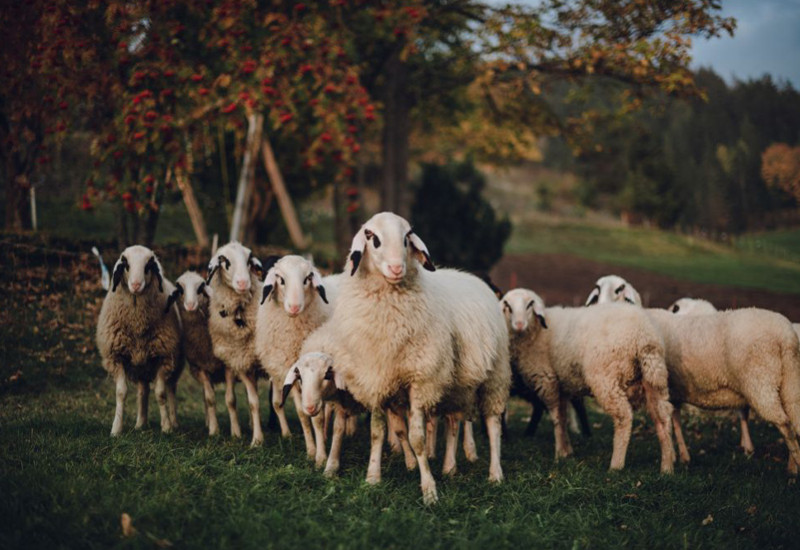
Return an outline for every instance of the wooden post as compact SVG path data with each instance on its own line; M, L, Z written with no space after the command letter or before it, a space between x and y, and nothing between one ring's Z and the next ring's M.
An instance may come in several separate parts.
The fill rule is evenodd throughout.
M187 175L183 170L176 170L175 174L177 183L180 190L194 230L198 244L203 248L208 248L209 244L209 240L206 227L201 209L200 209Z
M255 174L255 161L261 141L263 122L263 114L251 113L248 117L248 129L245 152L237 189L237 195L229 241L241 240L244 233L245 213L245 207L249 201L254 184Z
M278 204L293 244L299 250L304 250L307 246L307 242L303 234L293 203L286 187L269 141L269 139L263 139L261 146L262 156L265 168L269 177L272 188L278 201Z

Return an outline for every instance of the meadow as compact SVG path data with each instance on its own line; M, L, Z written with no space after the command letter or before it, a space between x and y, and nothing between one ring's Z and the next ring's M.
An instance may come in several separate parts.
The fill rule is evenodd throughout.
M206 547L211 548L370 548L511 547L560 548L721 546L735 548L795 547L799 534L800 488L785 476L786 451L775 429L757 420L751 424L757 455L747 459L738 448L738 432L732 416L688 415L686 432L694 460L689 467L679 465L674 476L658 475L658 446L651 422L638 414L624 472L608 473L613 425L597 410L589 411L595 433L589 440L573 434L576 456L555 464L551 424L545 418L534 438L523 436L529 405L512 400L508 435L503 446L504 484L488 484L488 446L482 430L477 430L479 461L471 465L460 455L458 472L452 479L440 479L442 440L435 466L441 502L430 508L421 504L418 473L406 471L401 457L386 455L382 485L366 486L367 428L363 421L355 438L346 441L340 477L328 481L307 461L297 421L290 441L268 431L264 448L250 449L246 441L233 441L226 435L209 440L204 429L199 385L186 372L179 388L180 431L166 436L157 431L157 407L151 405L149 429L133 430L135 400L129 392L123 436L109 437L114 391L101 366L93 340L95 318L102 299L95 262L88 254L49 253L46 241L12 245L5 239L2 249L0 332L0 546L4 548ZM217 402L223 435L228 431L221 390ZM121 514L129 514L134 530L122 531ZM244 392L239 386L239 415L246 419ZM178 267L167 261L167 273L175 273Z

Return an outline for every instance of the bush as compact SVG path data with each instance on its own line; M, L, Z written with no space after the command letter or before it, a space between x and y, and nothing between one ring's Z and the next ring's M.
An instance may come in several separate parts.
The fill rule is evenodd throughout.
M415 194L411 215L411 221L415 231L426 243L435 262L442 265L459 268L485 275L502 255L504 245L511 232L511 224L507 218L498 220L492 205L482 197L482 191L485 185L485 178L469 160L461 163L451 163L446 165L424 164Z

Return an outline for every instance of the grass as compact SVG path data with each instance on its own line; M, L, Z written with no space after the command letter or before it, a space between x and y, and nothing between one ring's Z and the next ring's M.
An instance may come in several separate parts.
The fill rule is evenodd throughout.
M157 407L151 404L150 429L133 431L135 392L129 390L124 435L113 440L109 435L114 399L112 385L101 368L93 342L94 322L101 299L92 258L65 264L9 255L0 248L0 261L15 268L0 272L0 548L139 548L144 547L265 548L459 548L532 547L550 548L657 547L795 547L800 531L800 486L788 483L784 472L786 452L775 429L755 420L751 426L758 454L749 460L736 449L738 435L730 418L694 417L685 428L694 461L671 476L658 475L658 448L651 424L638 415L624 472L609 473L612 429L610 419L593 410L594 436L588 440L573 435L576 457L555 464L551 426L544 420L535 438L522 437L528 406L513 401L509 436L503 445L504 484L487 484L488 452L485 436L478 430L479 461L474 466L459 457L459 473L452 479L440 479L441 459L433 460L441 501L429 509L421 504L418 473L405 471L401 457L386 457L382 484L374 487L364 484L368 439L364 424L354 439L346 441L340 478L328 481L307 462L297 420L291 419L296 435L287 441L268 431L265 446L259 450L225 436L211 440L205 435L199 386L187 373L179 386L180 431L166 436L157 431ZM120 516L128 513L138 534L123 537ZM223 432L227 426L221 391L216 395ZM239 387L239 415L245 420L245 399Z
M645 269L682 279L698 282L767 289L780 292L800 294L800 230L750 235L737 239L733 245L721 244L698 238L646 228L629 228L608 225L561 221L545 223L528 221L516 225L505 251L509 253L567 253L602 262Z

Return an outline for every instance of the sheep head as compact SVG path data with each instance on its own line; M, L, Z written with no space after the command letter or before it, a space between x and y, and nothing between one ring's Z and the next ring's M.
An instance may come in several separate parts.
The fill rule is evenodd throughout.
M717 310L710 302L700 299L695 299L686 297L677 300L667 308L667 309L673 313L683 315L697 315L708 314L716 312Z
M355 235L351 245L349 260L352 276L360 268L370 272L379 272L389 284L397 284L403 281L409 271L410 262L417 262L430 271L434 271L435 267L425 244L413 231L408 221L392 212L384 212L375 215L367 221Z
M235 241L233 241L220 248L211 260L208 267L207 283L210 284L214 276L218 275L225 284L239 294L245 294L251 290L251 273L263 280L264 268L261 262L255 257L250 249Z
M306 306L306 302L314 299L313 293L316 291L324 302L328 303L325 290L320 274L310 261L296 255L288 255L278 260L269 270L265 279L262 294L261 305L271 296L276 300L282 302L284 309L289 316L293 317L302 313Z
M545 313L545 304L542 298L531 290L518 288L510 291L505 294L501 300L500 304L508 325L513 332L519 333L523 333L536 324L532 321L536 320L542 328L547 329Z
M632 304L641 306L642 302L639 294L634 287L621 277L614 275L610 275L599 278L596 282L595 287L587 298L585 305L589 306L591 305L615 302L626 302Z
M187 271L180 276L175 283L176 289L173 293L174 296L177 292L176 301L180 295L183 297L182 302L183 309L188 312L192 312L201 309L207 302L209 297L208 288L205 280L197 273L193 271Z
M285 379L282 396L281 407L283 406L287 397L296 382L300 382L302 389L302 406L306 415L315 416L323 410L323 397L334 388L339 389L345 389L342 378L334 372L332 355L319 352L312 352L303 355L293 364Z
M153 251L146 247L139 245L134 245L125 249L116 263L112 272L112 292L116 292L117 287L124 281L129 292L134 295L142 294L155 279L158 285L159 292L163 292L163 270Z

